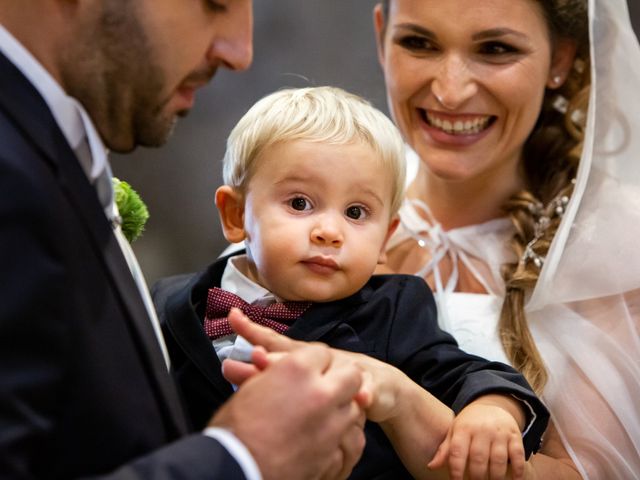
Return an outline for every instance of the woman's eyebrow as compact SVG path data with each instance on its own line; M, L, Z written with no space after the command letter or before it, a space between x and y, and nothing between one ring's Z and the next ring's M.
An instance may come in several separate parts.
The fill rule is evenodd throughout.
M428 29L418 25L410 23L402 23L394 26L395 29L399 29L408 30L426 37L432 38L436 38L436 34L432 31Z
M510 35L514 35L523 39L528 40L529 37L522 32L505 27L495 28L486 30L473 34L471 38L475 41L482 40Z

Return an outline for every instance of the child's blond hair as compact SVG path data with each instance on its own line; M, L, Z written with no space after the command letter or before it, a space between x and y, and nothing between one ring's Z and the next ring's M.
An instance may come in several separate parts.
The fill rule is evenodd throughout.
M223 163L223 176L225 184L241 190L246 186L255 169L254 161L263 149L276 143L297 140L336 144L347 144L355 142L365 142L379 155L371 161L378 161L384 173L392 175L393 189L391 212L396 213L402 201L405 181L405 161L404 144L398 130L389 118L362 98L335 87L312 87L306 88L281 90L262 98L242 117L229 136Z

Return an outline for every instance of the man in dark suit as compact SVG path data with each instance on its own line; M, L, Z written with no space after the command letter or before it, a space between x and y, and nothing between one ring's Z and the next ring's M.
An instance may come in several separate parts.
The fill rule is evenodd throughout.
M177 116L191 109L195 89L207 83L219 66L242 71L251 61L251 1L103 0L81 2L62 0L36 0L28 2L3 2L0 6L0 319L0 477L5 478L68 478L103 475L115 478L261 478L298 478L328 478L348 472L363 448L362 413L353 399L363 379L354 366L333 367L331 351L317 346L302 350L296 357L274 366L248 383L208 422L205 432L191 431L169 371L171 367L144 282L128 245L123 241L112 196L110 172L105 147L122 153L141 145L161 145L166 139ZM286 401L294 406L284 411L278 408Z

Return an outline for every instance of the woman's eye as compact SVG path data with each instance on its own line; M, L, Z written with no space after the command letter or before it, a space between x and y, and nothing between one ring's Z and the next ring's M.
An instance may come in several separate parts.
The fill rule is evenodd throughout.
M212 0L205 0L205 4L208 9L213 12L222 12L226 11L227 7L222 3L220 1Z
M294 210L303 211L308 209L309 205L306 199L299 197L298 197L291 200L290 201L290 205Z
M398 44L408 50L413 51L425 51L434 50L435 48L434 44L429 40L427 38L416 35L408 35L398 39Z
M480 53L484 54L493 55L500 55L516 53L518 52L518 49L510 45L500 42L487 42L480 47Z
M366 212L363 207L357 206L351 206L346 209L345 213L348 218L356 220L360 220L366 216Z

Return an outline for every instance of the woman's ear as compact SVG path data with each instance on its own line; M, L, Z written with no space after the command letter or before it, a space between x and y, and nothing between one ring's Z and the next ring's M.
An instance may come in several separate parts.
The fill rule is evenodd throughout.
M374 7L373 14L374 28L375 32L378 58L380 64L384 69L384 42L386 22L381 2Z
M554 47L549 74L547 82L547 88L556 89L563 85L567 78L574 63L577 47L575 41L568 39L559 39Z
M223 185L216 190L215 197L215 203L218 210L223 233L227 241L234 243L242 242L246 237L246 233L244 227L244 197L239 191L228 185Z

